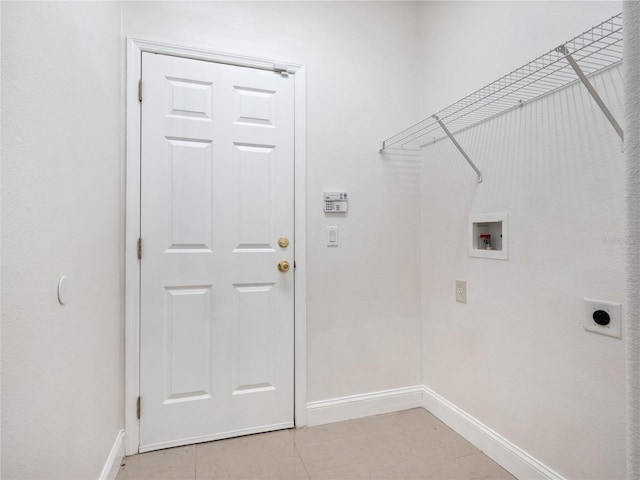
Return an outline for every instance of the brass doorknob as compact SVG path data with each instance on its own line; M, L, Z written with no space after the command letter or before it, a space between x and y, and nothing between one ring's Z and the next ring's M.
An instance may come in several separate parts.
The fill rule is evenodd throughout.
M287 237L283 236L278 239L278 244L281 248L285 248L288 247L289 243L289 239Z
M281 272L285 273L289 271L290 267L289 261L283 260L278 263L278 270Z

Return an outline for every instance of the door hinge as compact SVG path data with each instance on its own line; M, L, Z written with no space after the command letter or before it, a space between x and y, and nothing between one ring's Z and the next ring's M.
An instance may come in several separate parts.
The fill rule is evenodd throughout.
M141 417L141 398L139 397L137 398L136 407L136 411L137 419L140 419Z
M142 255L142 242L140 237L137 242L137 258L140 259L141 259Z
M139 102L142 102L142 81L143 80L139 79L138 86L138 98Z

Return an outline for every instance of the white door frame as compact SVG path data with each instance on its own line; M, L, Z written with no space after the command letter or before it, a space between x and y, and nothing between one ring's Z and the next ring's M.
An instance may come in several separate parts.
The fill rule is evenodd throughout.
M139 423L136 405L139 394L140 363L140 263L137 257L137 242L140 230L140 161L141 151L140 138L141 120L138 96L138 83L141 76L141 61L143 52L148 52L274 71L285 67L288 73L295 76L294 100L295 104L294 136L295 146L295 203L294 207L295 231L294 317L295 336L294 341L295 356L294 361L294 417L296 426L306 425L306 261L306 207L305 136L305 67L301 65L246 56L222 53L204 49L131 38L127 38L126 110L126 215L125 238L125 409L126 455L138 454L139 440Z

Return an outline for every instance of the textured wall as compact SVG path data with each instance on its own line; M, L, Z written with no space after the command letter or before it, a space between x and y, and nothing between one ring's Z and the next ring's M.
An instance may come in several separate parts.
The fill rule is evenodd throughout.
M626 319L627 364L627 413L628 417L627 428L627 479L640 479L640 298L639 294L640 290L640 1L629 1L624 4L625 58L625 104L626 125L625 130L625 154L626 159L628 248L627 252L627 289L628 305Z
M2 2L2 367L2 478L97 479L119 430L123 427L122 399L121 234L120 201L120 7L117 3L47 2ZM70 279L70 300L66 306L58 305L56 287L61 274Z
M606 19L622 11L622 1L437 1L423 2L421 18L421 106L423 114L430 115L519 67Z
M423 149L423 373L425 384L566 478L625 478L625 341L584 332L584 297L625 303L626 230L625 225L624 159L619 138L581 84L576 85L460 134L458 139L483 172L484 182L477 185L474 173L449 141L440 141ZM423 78L442 68L460 89L459 97L512 70L620 10L620 4L555 2L525 3L437 3L437 22L431 9L423 9L425 24ZM509 212L509 261L467 257L467 220L470 213ZM615 68L594 79L595 85L618 119L623 121L623 69ZM427 86L422 99L434 109L438 109L436 93L449 98L453 89L439 77L440 91ZM468 280L467 304L455 303L455 282L457 278ZM435 32L448 25L446 41ZM524 52L537 44L537 51L518 55L518 44Z
M624 342L582 332L582 296L624 301L624 236L639 237L637 196L630 199L625 232L622 159L617 138L584 91L577 86L464 134L461 141L484 170L486 181L478 186L470 169L447 141L428 147L424 154L422 219L420 223L420 166L407 157L378 157L376 141L418 119L418 86L423 114L427 115L536 56L620 9L618 2L472 2L428 2L420 9L413 3L126 2L123 6L123 34L302 63L307 65L309 401L420 383L420 356L423 351L423 382L566 477L624 477ZM2 478L96 478L122 423L120 149L120 5L113 3L2 3ZM511 258L507 263L466 257L466 221L468 213L505 210L511 213ZM629 296L628 339L637 339L628 350L629 409L638 412L637 249L629 248ZM324 217L320 195L324 188L345 188L353 197L346 218ZM622 117L622 72L619 68L597 78L597 84L618 117ZM628 131L626 152L629 193L637 192L638 131ZM56 303L55 287L60 274L71 279L71 301L64 308ZM469 303L464 306L453 302L453 279L469 280ZM340 225L341 246L332 250L324 246L325 225ZM639 450L638 415L629 419L629 452ZM637 454L629 464L628 478L640 477ZM422 251L423 321L420 326L420 247ZM637 99L638 81L627 82L627 97ZM638 121L637 101L627 112L627 122ZM628 2L625 8L638 18L638 2ZM630 55L638 58L637 40Z
M124 7L124 35L204 47L215 50L290 61L307 66L307 256L308 401L312 401L418 384L419 380L420 282L419 163L401 157L383 161L377 151L378 140L418 117L418 73L418 4L385 2L125 2ZM322 212L322 190L345 189L351 198L348 214L327 216ZM340 247L326 248L326 225L338 225Z

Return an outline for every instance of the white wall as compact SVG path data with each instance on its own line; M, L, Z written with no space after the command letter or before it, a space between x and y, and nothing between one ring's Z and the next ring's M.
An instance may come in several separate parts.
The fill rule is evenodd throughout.
M9 478L97 478L122 423L122 259L121 92L123 39L128 35L302 63L307 67L308 263L308 380L310 401L413 385L420 381L419 179L417 162L398 158L383 162L377 152L377 139L418 117L418 32L417 3L232 3L212 2L102 3L2 3L2 202L3 249L2 270L2 476ZM326 188L343 188L351 194L351 209L345 218L325 217L321 210L321 191ZM60 274L71 280L71 301L63 307L57 304L55 287ZM325 247L325 225L339 225L341 246L333 250Z
M583 331L584 297L625 302L625 215L624 164L620 140L583 87L579 84L460 134L458 139L485 175L483 184L477 184L474 173L447 139L426 147L423 154L422 246L423 250L423 382L435 391L561 475L570 478L625 478L625 370L623 341ZM432 113L536 57L621 10L620 3L442 2L426 4L422 11L422 114ZM468 258L467 253L467 219L470 213L509 212L509 261ZM618 119L623 120L622 68L615 68L594 79L596 86ZM455 303L455 278L468 280L467 304Z
M419 163L401 160L382 161L377 151L377 141L402 126L407 120L418 118L418 5L413 3L359 2L125 2L124 7L124 35L300 63L307 67L307 105L308 367L308 401L314 401L417 384L420 379L420 287ZM344 189L351 195L350 211L344 216L326 216L322 211L322 189ZM339 226L340 247L326 248L326 225Z
M624 477L624 354L622 342L582 331L583 296L624 301L623 165L617 137L579 85L462 134L459 139L486 174L482 185L449 142L443 140L427 148L421 165L407 157L378 155L375 142L497 78L621 9L619 3L395 2L240 2L2 3L2 478L96 478L122 423L122 265L120 57L123 35L285 60L307 65L308 279L308 400L314 401L423 383L566 477ZM468 214L509 210L511 225L510 261L470 259L465 255ZM321 210L321 191L326 188L346 189L352 197L347 217L326 217ZM595 81L618 118L622 115L621 70L616 68ZM54 289L60 274L72 279L71 302L58 306ZM335 249L325 247L325 225L339 225L341 246ZM468 280L468 304L454 303L454 279Z
M628 305L626 318L627 370L627 478L640 478L640 403L640 298L638 294L640 285L640 2L625 2L623 11L625 35L624 53L625 57L625 118L626 122L625 139L625 147L627 190L627 224L629 241L627 248L627 287Z
M121 186L120 83L120 7L118 3L32 2L1 2L2 26L2 466L0 476L7 479L38 478L98 478L119 430L123 428L122 399L123 395L120 190ZM61 274L70 279L70 300L64 307L57 303L56 286Z
M421 107L423 115L430 115L536 58L608 18L622 11L622 1L586 1L431 1L422 3L421 16Z

